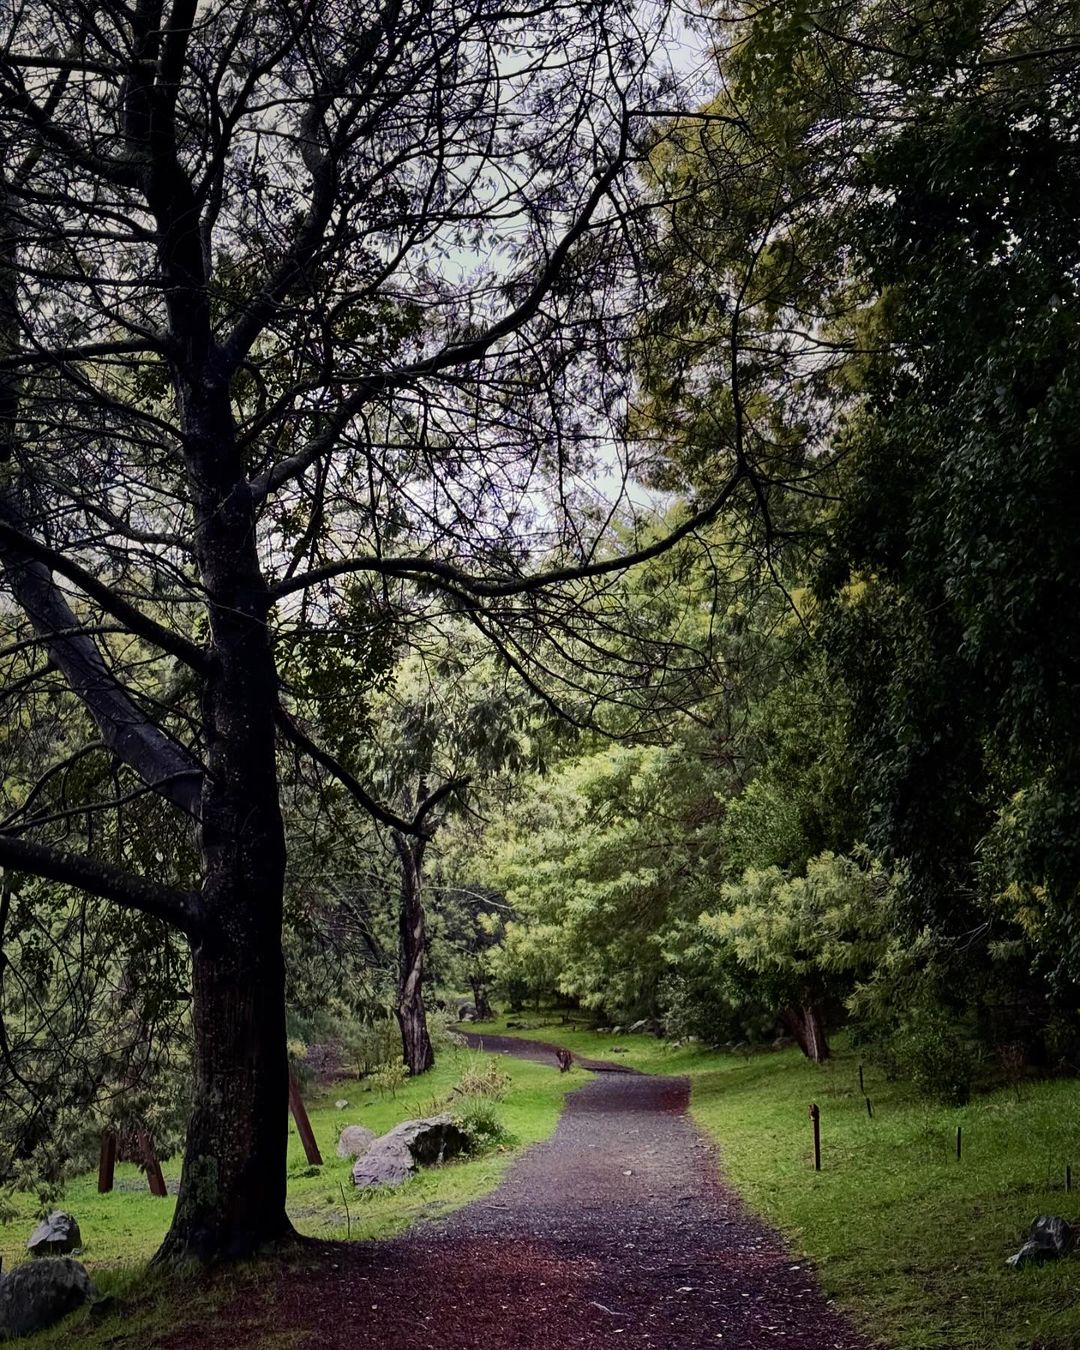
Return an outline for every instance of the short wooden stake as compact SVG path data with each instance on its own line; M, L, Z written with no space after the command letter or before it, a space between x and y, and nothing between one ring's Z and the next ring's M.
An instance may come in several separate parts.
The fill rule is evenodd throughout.
M809 1115L812 1122L813 1132L814 1158L814 1165L815 1171L821 1171L820 1120L820 1111L817 1103L812 1103L809 1108Z
M958 1161L961 1160L962 1152L962 1127L958 1125L956 1129L956 1157Z
M860 1090L865 1096L864 1073L862 1062L859 1065L859 1074Z
M165 1198L168 1194L167 1188L151 1137L146 1131L138 1131L138 1138L139 1147L142 1154L149 1188L152 1195L159 1198Z
M98 1192L102 1194L112 1192L114 1185L114 1178L117 1147L117 1135L109 1130L102 1134L99 1156Z
M1071 1165L1067 1164L1065 1168L1065 1188L1066 1192L1071 1192L1071 1184L1072 1180Z
M865 1099L868 1116L872 1121L873 1118L873 1110L871 1100L868 1096Z
M322 1165L323 1161L295 1078L290 1068L289 1075L289 1104L309 1165Z

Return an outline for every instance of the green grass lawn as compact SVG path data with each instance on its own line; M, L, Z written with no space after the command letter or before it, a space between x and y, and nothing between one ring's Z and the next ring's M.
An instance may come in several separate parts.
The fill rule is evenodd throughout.
M484 1058L469 1050L445 1049L433 1070L398 1091L396 1097L381 1097L353 1078L305 1094L311 1123L324 1161L320 1168L309 1167L291 1118L289 1124L288 1211L300 1233L326 1239L390 1237L415 1223L445 1214L494 1188L521 1149L549 1135L555 1128L566 1092L582 1084L582 1075L561 1075L555 1067L502 1058L498 1067L512 1079L509 1091L495 1109L513 1142L494 1152L423 1171L399 1188L358 1193L351 1181L352 1160L337 1159L335 1149L341 1128L360 1123L381 1134L403 1119L455 1108L447 1099L465 1067ZM212 1321L214 1308L232 1296L235 1277L209 1281L194 1273L179 1299L174 1272L160 1279L141 1270L167 1229L176 1201L150 1196L142 1173L132 1165L117 1165L115 1190L105 1196L97 1193L95 1172L71 1181L60 1204L78 1219L85 1248L80 1256L100 1289L118 1295L123 1303L117 1315L81 1320L81 1314L34 1339L36 1347L75 1343L84 1350L100 1345L140 1347L153 1343L153 1332L178 1321ZM25 1242L35 1221L34 1202L26 1196L15 1220L0 1229L0 1252L5 1270L26 1257ZM273 1262L251 1263L236 1276L256 1298L260 1280L273 1281ZM178 1156L162 1163L166 1179L179 1178L180 1160ZM349 1108L338 1110L336 1099L348 1099Z
M550 1023L539 1030L507 1033L563 1043L579 1054L618 1059L650 1072L690 1074L693 1118L717 1141L724 1171L752 1206L786 1233L793 1248L813 1258L825 1289L877 1337L898 1350L1074 1350L1080 1347L1080 1256L1041 1269L1013 1270L1003 1264L1034 1216L1044 1213L1080 1220L1080 1194L1064 1193L1064 1167L1072 1162L1080 1183L1080 1081L1069 1079L1032 1083L977 1098L964 1108L943 1108L920 1100L904 1084L891 1084L867 1067L864 1080L876 1114L870 1120L858 1084L858 1058L842 1048L827 1066L813 1066L792 1050L745 1056L713 1053L691 1044L674 1051L650 1036L603 1036ZM808 1106L814 1100L821 1108L823 1171L814 1173ZM963 1158L955 1160L956 1126L963 1129ZM610 1056L612 1045L627 1047L627 1055Z

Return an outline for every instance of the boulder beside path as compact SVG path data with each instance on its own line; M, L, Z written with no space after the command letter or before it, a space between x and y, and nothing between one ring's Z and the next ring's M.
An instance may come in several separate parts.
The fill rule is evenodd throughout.
M375 1132L363 1125L350 1125L341 1130L336 1148L336 1153L339 1158L356 1158L366 1153L376 1138Z
M26 1336L51 1325L90 1300L94 1294L94 1288L83 1265L69 1257L53 1257L19 1264L7 1275L0 1278L0 1338Z
M372 1142L353 1168L353 1181L358 1188L386 1185L396 1186L408 1179L419 1167L438 1164L451 1157L467 1151L469 1138L449 1114L405 1121Z
M46 1219L36 1226L27 1242L27 1250L35 1257L67 1255L81 1246L81 1234L78 1223L71 1215L58 1209L49 1213Z

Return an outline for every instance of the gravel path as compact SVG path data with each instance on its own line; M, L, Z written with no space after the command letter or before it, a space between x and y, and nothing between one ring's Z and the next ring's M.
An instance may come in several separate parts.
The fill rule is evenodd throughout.
M649 1077L609 1065L570 1096L554 1136L524 1153L494 1193L391 1243L321 1244L297 1266L283 1272L275 1298L274 1327L300 1332L287 1344L329 1350L605 1350L609 1347L661 1350L768 1350L868 1350L868 1344L826 1303L809 1268L786 1252L777 1235L747 1213L733 1192L720 1181L715 1153L686 1116L689 1092L686 1079ZM552 1047L516 1039L484 1037L485 1047L555 1064ZM235 1325L235 1339L217 1345L259 1345L262 1338Z

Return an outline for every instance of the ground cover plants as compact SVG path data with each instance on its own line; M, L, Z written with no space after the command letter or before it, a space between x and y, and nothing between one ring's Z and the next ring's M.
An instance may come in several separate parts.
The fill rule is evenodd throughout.
M415 1223L441 1216L491 1190L524 1148L548 1136L555 1128L566 1092L581 1084L581 1076L563 1076L540 1064L505 1057L493 1072L488 1058L463 1048L444 1048L436 1067L391 1095L354 1078L326 1084L308 1094L307 1107L324 1165L309 1166L292 1120L289 1124L288 1212L297 1230L307 1237L338 1240L390 1238ZM141 1268L154 1252L170 1222L176 1199L151 1197L140 1170L130 1164L117 1166L115 1191L99 1196L94 1173L74 1178L59 1203L78 1218L85 1245L81 1258L102 1291L116 1295L118 1316L77 1317L43 1334L35 1344L114 1344L121 1331L131 1346L146 1344L151 1329L195 1310L200 1323L236 1291L228 1276L207 1282L194 1278L179 1299L174 1285L160 1287L153 1273L146 1277ZM474 1124L484 1146L472 1157L423 1171L401 1188L360 1192L351 1183L352 1159L338 1159L334 1150L342 1126L361 1123L381 1135L401 1119L447 1110ZM0 1254L5 1271L25 1256L25 1240L35 1220L33 1198L19 1196L14 1217L0 1229ZM260 1283L270 1277L262 1262L245 1264L238 1277L248 1298L257 1300ZM161 1163L167 1181L179 1180L180 1158L175 1156ZM488 1091L494 1086L502 1093L495 1102ZM348 1100L348 1108L338 1109L337 1100Z

